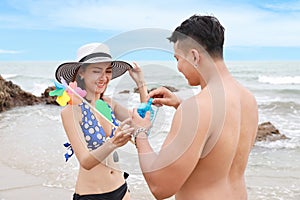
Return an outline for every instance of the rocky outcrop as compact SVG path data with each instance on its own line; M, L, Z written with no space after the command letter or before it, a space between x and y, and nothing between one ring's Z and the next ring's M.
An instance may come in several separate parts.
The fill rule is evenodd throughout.
M41 95L42 100L47 104L59 105L56 101L56 96L51 96L50 97L49 92L55 90L55 86L51 86L47 88L46 88L44 92Z
M179 91L177 88L170 86L162 86L168 89L172 92L176 92ZM120 94L128 94L132 91L128 90L123 90L118 93ZM134 93L139 93L139 90L136 86L133 90ZM158 88L153 87L155 88L148 88L148 93Z
M38 97L30 93L23 90L17 85L11 82L12 81L6 81L0 74L0 112L2 112L18 106L23 106L39 104L43 103L50 104L58 105L56 101L56 97L52 97L48 95L50 91L55 89L55 87L48 87L41 95L41 97Z
M130 90L122 90L124 91L120 91L119 94L129 94L130 92Z
M4 111L17 106L22 106L38 104L43 102L44 101L40 98L30 93L23 91L19 86L14 84L10 81L6 81L0 74L0 112Z
M171 86L161 86L164 87L171 91L171 92L175 92L180 91L176 88ZM139 93L139 92L138 88L134 88L134 93ZM152 91L156 89L158 88L150 88L149 90L148 88L148 94L151 90Z
M284 139L290 139L284 135L280 133L278 129L270 122L265 122L260 124L259 123L258 127L256 139L256 141L272 141Z

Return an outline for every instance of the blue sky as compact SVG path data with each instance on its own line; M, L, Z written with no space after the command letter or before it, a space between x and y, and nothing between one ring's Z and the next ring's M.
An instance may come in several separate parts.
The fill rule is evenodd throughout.
M167 32L173 30L184 20L194 14L207 14L216 16L225 28L225 60L300 60L300 1L290 0L250 0L230 0L226 1L218 0L205 1L201 0L169 1L143 1L135 0L131 1L117 0L108 1L100 0L67 0L63 1L57 0L48 1L24 0L0 0L0 61L56 61L75 60L77 48L88 42L119 42L114 48L124 47L140 41L140 45L130 50L119 52L115 56L136 60L164 60L173 59L171 46L165 38ZM156 37L162 37L158 45L147 42L152 39L151 29L160 30L162 34Z

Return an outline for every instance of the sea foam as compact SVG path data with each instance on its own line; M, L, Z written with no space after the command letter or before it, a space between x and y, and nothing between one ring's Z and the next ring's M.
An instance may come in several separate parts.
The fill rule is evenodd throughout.
M258 77L258 81L262 83L275 84L275 85L280 84L300 84L300 76L269 76L261 75Z

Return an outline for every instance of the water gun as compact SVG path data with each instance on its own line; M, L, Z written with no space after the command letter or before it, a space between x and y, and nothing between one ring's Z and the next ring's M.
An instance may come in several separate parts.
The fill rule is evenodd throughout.
M150 111L150 121L151 119L151 122L154 117L155 113L151 105L152 105L153 98L150 98L148 102L146 103L141 103L137 109L137 111L142 118L144 118L146 114L147 111Z

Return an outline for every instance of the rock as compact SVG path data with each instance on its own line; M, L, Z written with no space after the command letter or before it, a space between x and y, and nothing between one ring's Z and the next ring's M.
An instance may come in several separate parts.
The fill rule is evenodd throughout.
M290 139L284 135L280 133L278 129L270 122L265 122L258 125L258 129L256 139L256 141L274 141L284 139Z
M49 92L55 90L55 86L49 86L49 87L45 89L45 90L41 95L41 97L46 104L60 105L56 102L56 96L49 96Z
M120 91L119 94L129 94L130 92L130 90L122 90L124 91Z
M6 81L0 74L0 112L5 111L11 108L18 106L34 105L37 104L41 103L44 101L42 99L30 93L23 91L19 86L14 84L10 81Z
M175 92L180 91L176 88L171 86L162 86L164 87L171 91L171 92ZM134 88L134 93L139 93L139 92L138 88ZM148 93L153 90L158 89L154 87L155 88L148 89Z
M179 90L177 88L170 86L162 86L168 89L172 92L178 92Z

